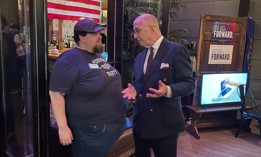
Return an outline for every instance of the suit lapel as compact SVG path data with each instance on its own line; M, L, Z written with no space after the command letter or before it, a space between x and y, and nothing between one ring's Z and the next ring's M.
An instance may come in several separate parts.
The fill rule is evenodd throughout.
M168 49L168 41L164 38L161 43L156 55L153 61L149 72L145 75L144 76L144 80L147 80L143 82L143 86L144 84L143 89L144 87L149 81L149 80L154 72L158 66L160 63L161 65L162 60L166 54ZM142 65L144 64L144 60L143 59L143 63Z
M137 65L140 65L138 67L138 71L140 76L138 77L141 77L142 80L144 77L144 72L143 68L144 66L145 60L147 49L143 50L143 52L141 54L141 56L139 60L137 61L141 63Z

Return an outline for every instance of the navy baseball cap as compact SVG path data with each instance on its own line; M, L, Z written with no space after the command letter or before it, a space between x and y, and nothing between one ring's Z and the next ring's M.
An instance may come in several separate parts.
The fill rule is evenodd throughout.
M104 30L104 27L103 27L94 21L89 19L84 19L79 21L75 24L74 28L74 32L77 31L79 31L91 33L95 33L101 30Z

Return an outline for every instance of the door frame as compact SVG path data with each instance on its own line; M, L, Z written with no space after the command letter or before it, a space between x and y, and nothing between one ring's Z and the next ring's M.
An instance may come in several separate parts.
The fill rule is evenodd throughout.
M48 44L47 37L48 33L47 16L47 0L40 1L30 0L29 4L29 8L32 9L30 13L31 35L31 40L32 38L31 44L32 56L32 101L34 105L33 110L34 115L33 119L34 133L34 155L40 157L48 157L49 155L49 106L48 83Z

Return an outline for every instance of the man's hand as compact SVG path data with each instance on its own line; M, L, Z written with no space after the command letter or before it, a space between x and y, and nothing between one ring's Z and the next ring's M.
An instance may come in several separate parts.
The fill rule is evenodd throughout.
M59 136L60 144L66 146L64 145L68 145L72 143L73 137L71 130L68 126L67 127L59 128Z
M160 80L159 79L158 86L159 84L158 90L153 88L149 88L149 89L152 93L153 94L149 93L146 94L147 98L158 98L164 96L167 92L168 90L166 85Z
M136 99L137 92L136 91L134 87L129 83L128 84L128 88L127 88L122 91L123 97L124 98L129 100L130 101L135 101Z

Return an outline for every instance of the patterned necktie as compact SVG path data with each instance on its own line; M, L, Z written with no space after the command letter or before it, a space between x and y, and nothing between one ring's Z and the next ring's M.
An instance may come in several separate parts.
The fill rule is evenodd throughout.
M153 59L154 54L153 49L153 47L152 47L148 50L150 50L150 52L147 62L147 66L146 73L148 73L150 69Z

